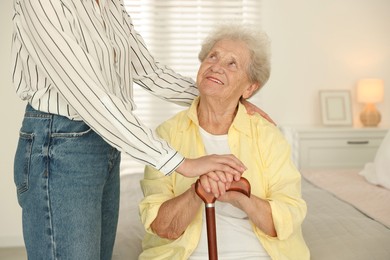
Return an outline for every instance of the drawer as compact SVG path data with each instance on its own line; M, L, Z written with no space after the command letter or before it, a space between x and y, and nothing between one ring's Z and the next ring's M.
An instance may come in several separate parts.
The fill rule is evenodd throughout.
M328 168L332 167L343 168L358 168L363 167L365 163L369 162L374 160L377 151L381 143L382 139L380 138L371 139L363 138L354 138L350 139L321 139L301 140L300 145L299 163L301 168Z

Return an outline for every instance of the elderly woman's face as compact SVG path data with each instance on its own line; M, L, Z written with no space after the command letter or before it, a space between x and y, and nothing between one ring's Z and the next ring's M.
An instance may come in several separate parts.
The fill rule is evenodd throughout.
M250 83L247 73L250 60L250 54L246 44L244 42L240 41L224 39L217 42L208 54L200 66L197 77L197 83L201 96L213 97L224 101L225 102L238 102L241 96L247 98L252 94L253 90L251 90L254 84Z

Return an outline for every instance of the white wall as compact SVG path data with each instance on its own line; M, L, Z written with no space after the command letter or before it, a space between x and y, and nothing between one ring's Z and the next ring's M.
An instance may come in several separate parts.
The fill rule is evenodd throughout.
M14 183L13 182L13 158L17 143L18 134L23 114L24 105L16 96L11 82L10 55L10 45L11 41L12 25L11 21L12 17L12 0L0 0L0 21L1 27L0 50L0 116L1 120L0 149L0 237L0 246L23 245L21 222L21 211L17 201Z
M281 125L321 125L318 91L322 89L351 89L355 117L363 106L355 103L355 85L357 80L363 77L379 77L385 79L385 101L378 106L383 116L382 125L390 125L390 33L390 15L390 0L329 0L325 1L315 0L263 0L263 27L268 33L272 41L273 58L271 79L260 93L262 102L261 106ZM0 78L1 82L0 111L2 120L0 154L0 204L1 208L0 221L0 246L15 245L22 245L21 230L21 211L17 203L13 179L12 165L24 104L16 97L10 80L9 55L11 31L11 15L12 0L0 0L1 33L0 44ZM359 121L355 118L356 126Z
M382 115L382 125L390 125L390 15L390 0L329 0L325 1L317 0L263 0L263 28L269 35L272 41L272 71L270 80L260 93L262 102L261 106L280 124L289 125L316 125L321 124L319 97L318 91L329 89L351 89L355 125L359 125L358 115L363 107L362 103L357 105L355 89L357 80L364 77L377 77L385 79L385 94L384 103L377 105Z

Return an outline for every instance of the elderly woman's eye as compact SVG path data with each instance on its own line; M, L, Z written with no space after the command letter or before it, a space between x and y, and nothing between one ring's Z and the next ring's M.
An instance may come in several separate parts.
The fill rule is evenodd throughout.
M215 54L211 54L211 56L210 54L208 58L211 59L215 59L216 57L216 55Z

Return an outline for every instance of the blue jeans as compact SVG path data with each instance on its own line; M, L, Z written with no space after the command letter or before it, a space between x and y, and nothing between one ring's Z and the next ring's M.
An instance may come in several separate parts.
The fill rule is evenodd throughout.
M29 259L44 260L56 259L83 260L111 259L115 239L119 208L119 176L120 152L108 144L86 124L81 121L72 121L65 117L36 111L28 104L22 126L14 163L14 179L17 189L18 201L23 211L23 235Z

